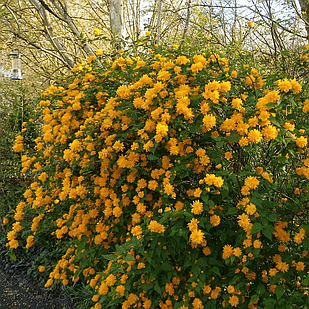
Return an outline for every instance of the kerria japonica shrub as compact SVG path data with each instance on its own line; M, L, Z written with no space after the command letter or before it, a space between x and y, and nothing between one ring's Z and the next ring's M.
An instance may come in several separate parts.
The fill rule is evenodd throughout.
M227 59L213 53L188 56L176 50L164 52L151 51L145 59L120 57L105 69L96 68L94 56L73 69L74 78L51 87L43 93L40 108L44 121L42 137L36 139L35 150L22 155L23 172L32 174L35 180L24 193L24 200L19 203L13 218L15 222L7 236L9 248L40 246L48 239L51 244L65 249L50 273L45 287L61 282L65 285L80 282L87 285L92 292L91 308L159 308L163 309L240 308L305 308L308 304L309 268L308 263L309 227L308 222L309 182L308 121L309 102L304 84L292 78L273 80L273 76L262 78L257 70L246 65L237 69L230 67ZM18 136L14 147L16 151L23 151L22 136Z

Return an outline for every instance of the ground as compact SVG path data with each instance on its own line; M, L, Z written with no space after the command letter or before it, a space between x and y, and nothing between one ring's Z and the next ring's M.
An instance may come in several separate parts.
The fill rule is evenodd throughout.
M60 287L53 290L49 290L43 287L40 287L36 278L27 274L27 267L29 263L26 258L13 262L5 253L4 243L2 241L0 244L0 309L11 308L25 309L29 308L34 309L50 309L54 308L61 309L75 309L73 302L68 296L64 294Z

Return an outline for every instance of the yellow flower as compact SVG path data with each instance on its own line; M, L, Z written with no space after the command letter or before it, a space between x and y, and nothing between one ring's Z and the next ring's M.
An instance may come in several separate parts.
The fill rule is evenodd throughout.
M148 226L148 228L151 232L162 233L165 231L165 227L161 224L154 220L151 220Z
M253 243L253 247L256 248L261 248L262 243L261 242L260 240L255 240Z
M196 62L198 63L195 63L191 65L191 69L193 73L197 73L202 70L203 70L203 64L200 62Z
M245 209L245 212L249 215L253 215L256 211L256 206L252 203L251 203L247 205Z
M272 140L276 138L278 134L278 130L276 129L277 128L271 125L269 125L265 127L262 129L263 139L267 141Z
M248 136L248 140L251 142L255 143L259 143L261 141L262 137L262 135L260 131L256 129L252 129L254 130L249 131Z
M97 49L95 53L97 53L95 54L99 56L103 55L103 50L101 49Z
M291 123L287 122L285 123L284 123L283 127L288 130L292 132L293 130L294 132L295 126L295 125Z
M238 247L237 247L233 249L233 255L237 256L235 257L240 257L242 253L241 249Z
M232 71L231 74L232 79L233 78L237 78L238 73L236 71Z
M281 91L286 92L287 92L292 89L292 85L291 82L286 79L282 80L277 81L278 86Z
M108 293L108 289L109 289L107 285L103 282L102 282L99 289L99 294L102 295L106 295Z
M151 32L150 31L146 31L145 35L146 33L146 36L150 36Z
M305 268L305 264L302 262L297 262L295 265L297 271L303 271Z
M159 80L168 81L170 79L171 75L168 71L162 70L158 73L157 79Z
M236 98L232 100L232 107L236 109L240 109L238 108L242 107L242 103L243 103L241 99L237 98Z
M99 35L101 32L102 31L96 28L93 29L95 30L93 30L95 35Z
M276 266L278 270L282 271L283 272L287 272L289 269L289 264L288 264L285 262L283 262L279 261Z
M53 285L54 280L51 278L45 283L45 287L47 288Z
M305 147L306 145L307 147L307 138L306 138L302 136L298 138L296 138L296 142L295 140L297 146L301 148Z
M210 218L210 223L211 223L213 227L218 226L220 223L220 216L216 215L212 215Z
M302 228L301 228L299 233L295 235L294 240L295 243L300 244L303 240L305 237L305 230Z
M278 272L279 271L275 268L271 268L269 271L269 275L272 277L274 277Z
M195 229L197 230L193 230L190 236L190 240L193 242L191 243L200 244L204 241L204 237L205 237L203 232L201 230Z
M233 247L230 245L225 245L223 248L222 258L225 259L226 259L232 256L233 254Z
M118 88L116 92L118 96L122 99L129 99L131 94L130 91L130 89L126 86L122 86L118 87Z
M140 225L135 225L137 226L134 226L131 230L132 235L135 236L141 235L143 232L143 231Z
M45 267L43 266L39 266L38 269L39 272L44 272L45 271Z
M204 209L203 208L203 203L201 203L201 202L197 200L198 201L194 201L191 205L192 209L191 210L192 213L197 215L202 213Z
M222 92L226 92L230 91L231 87L231 83L228 81L222 81L220 85L220 89Z
M168 126L167 124L163 122L159 122L156 127L156 134L159 136L163 137L167 135L168 131Z
M297 79L293 79L292 81L291 79L292 91L293 89L294 93L298 93L301 92L302 88L302 86L295 80Z
M225 155L225 159L230 160L232 157L233 159L233 156L231 152L226 152Z
M246 229L250 226L250 220L248 216L248 215L243 213L243 214L238 216L237 219L238 217L238 225L243 228Z
M141 263L143 262L139 263L138 264L137 268L140 269L146 268L145 267L145 263Z
M34 236L28 236L27 241L26 248L28 249L33 246L34 242Z
M232 307L237 307L239 303L239 298L235 295L231 295L233 296L230 296L228 301Z
M249 20L248 25L251 29L254 25L254 23L250 21Z
M116 276L112 274L110 274L105 280L107 286L113 286L116 282Z
M259 184L259 180L254 176L250 176L246 178L245 182L245 186L246 186L250 189L255 189L257 188Z
M249 143L249 142L248 138L244 137L242 137L238 142L241 147L244 147L248 145Z
M204 118L203 119L203 123L207 130L209 130L215 126L216 126L216 117L213 115L209 114L205 114Z
M256 173L259 175L263 173L263 167L258 166L257 168L256 166Z
M150 180L148 184L148 187L149 189L155 191L158 186L158 182L154 180Z
M176 58L176 63L180 65L184 65L188 63L190 60L185 56L180 56Z

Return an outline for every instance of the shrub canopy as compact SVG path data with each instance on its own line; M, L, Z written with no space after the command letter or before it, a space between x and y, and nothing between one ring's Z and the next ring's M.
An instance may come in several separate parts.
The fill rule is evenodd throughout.
M294 79L284 78L275 81L273 76L262 78L257 70L245 64L237 69L230 66L227 59L212 53L184 55L177 48L164 52L151 51L144 59L120 57L109 67L103 70L96 67L94 57L74 68L74 78L51 87L43 93L40 108L44 118L43 137L36 139L35 150L22 155L23 172L35 175L35 180L24 194L25 200L19 203L15 211L13 228L8 234L8 247L15 248L22 244L29 248L49 241L52 245L64 248L64 253L50 273L46 286L61 281L64 285L79 281L85 282L92 290L92 308L105 308L107 304L127 308L255 308L300 308L308 303L308 205L309 153L307 147L309 102L305 85ZM22 136L16 138L15 151L23 151Z

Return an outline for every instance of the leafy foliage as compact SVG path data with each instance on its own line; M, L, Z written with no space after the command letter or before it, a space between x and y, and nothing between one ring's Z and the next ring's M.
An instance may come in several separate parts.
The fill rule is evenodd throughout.
M65 250L49 275L46 288L59 281L66 285L77 282L87 286L85 294L92 294L91 308L100 308L104 305L141 308L258 308L301 307L308 304L308 200L309 163L307 145L309 104L306 85L290 77L277 80L272 76L262 78L257 70L246 64L235 70L226 58L212 52L190 55L174 47L170 49L153 48L143 59L121 56L104 70L96 67L95 57L90 57L87 63L73 68L74 77L46 90L39 105L45 123L42 136L35 139L35 149L22 156L22 170L34 179L12 217L15 221L8 235L8 246L13 250L26 241L26 249L50 243ZM14 148L17 152L23 151L23 136L17 136Z

